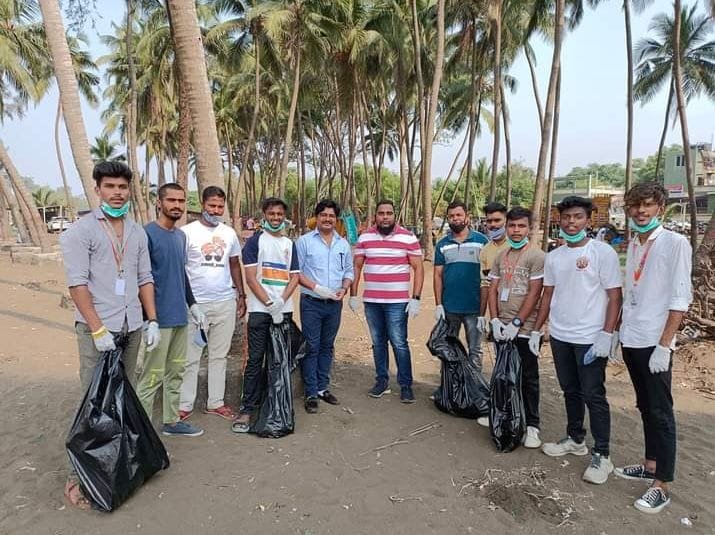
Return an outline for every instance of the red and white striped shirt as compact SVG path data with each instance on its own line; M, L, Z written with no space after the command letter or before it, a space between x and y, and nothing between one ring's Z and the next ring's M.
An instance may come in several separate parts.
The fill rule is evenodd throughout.
M408 256L421 256L422 252L417 238L412 232L396 224L393 232L387 236L380 234L374 226L370 228L360 235L354 253L355 257L364 256L365 260L363 269L365 286L363 296L364 302L387 303L409 302L410 297L410 283L411 269Z

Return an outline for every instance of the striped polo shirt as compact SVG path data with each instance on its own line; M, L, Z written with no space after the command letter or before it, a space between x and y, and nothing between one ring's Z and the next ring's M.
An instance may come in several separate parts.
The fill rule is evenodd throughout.
M364 302L385 303L396 303L410 301L410 286L411 268L409 262L409 256L421 256L422 252L418 240L414 234L401 226L397 225L389 236L384 236L378 232L376 227L372 227L360 235L354 253L355 257L365 257L363 269L365 287L363 297Z

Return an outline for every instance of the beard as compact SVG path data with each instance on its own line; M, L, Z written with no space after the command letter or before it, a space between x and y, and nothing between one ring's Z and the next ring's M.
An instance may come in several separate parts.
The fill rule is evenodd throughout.
M378 231L381 235L386 236L390 235L393 231L395 227L395 223L393 223L388 226L378 225L377 228Z
M183 213L169 212L163 212L164 215L169 219L173 221L177 221L181 219Z
M462 223L449 223L448 225L452 232L457 233L457 234L461 232L466 228L467 224L464 222Z

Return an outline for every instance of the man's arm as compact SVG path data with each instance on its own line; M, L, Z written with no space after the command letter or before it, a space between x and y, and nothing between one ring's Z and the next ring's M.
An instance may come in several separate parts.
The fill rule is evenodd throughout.
M299 272L291 272L289 276L289 282L283 292L282 297L285 303L291 298L291 296L299 284L300 274Z
M681 324L685 314L683 311L669 310L667 320L659 341L659 345L668 348L670 348L672 342Z
M229 267L233 283L237 291L237 298L238 302L237 311L239 318L243 317L246 312L246 297L240 260L240 256L233 256L229 258Z
M487 291L488 305L491 318L494 319L499 317L498 304L498 279L490 279L490 284Z
M245 272L246 284L255 297L265 305L267 303L271 301L271 299L257 279L257 265L252 265L250 266L245 266Z
M95 332L103 326L103 322L99 317L93 304L92 296L86 284L69 288L70 295L77 309L86 322L91 332Z
M605 320L603 330L608 333L612 333L616 328L619 317L619 313L622 306L622 289L619 287L606 290L608 301Z
M422 289L424 281L424 272L423 257L420 255L408 255L408 259L411 266L414 272L413 289L412 296L420 296Z
M480 290L480 316L484 317L487 310L488 302L489 290L490 286L481 285ZM491 317L491 312L490 315Z
M443 273L444 267L441 265L435 265L433 271L433 289L434 293L435 305L442 305L443 281Z
M154 293L154 286L153 282L150 282L139 286L139 299L141 303L148 321L156 321L157 317L156 313Z
M350 289L350 296L357 296L359 287L360 278L364 264L365 259L364 255L358 255L354 257L353 267L354 277Z
M538 312L534 328L537 331L541 331L541 329L549 315L551 301L553 296L554 286L545 286L544 284L543 289L543 294L542 294L540 307Z
M196 302L195 297L193 293L188 275L185 271L184 273L185 297L187 306L190 307L197 303Z
M540 299L543 285L543 278L529 280L527 295L516 316L523 322L530 316Z

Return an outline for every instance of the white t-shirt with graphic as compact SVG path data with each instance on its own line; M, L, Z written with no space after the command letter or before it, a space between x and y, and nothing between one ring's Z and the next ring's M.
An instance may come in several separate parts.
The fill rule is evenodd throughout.
M241 256L240 243L235 231L230 227L222 223L215 227L210 227L197 220L180 228L187 236L187 259L186 270L195 299L199 303L205 303L232 299L236 297L230 270L229 258Z
M551 336L561 341L576 344L593 344L599 332L603 329L608 301L606 289L622 288L622 280L621 271L617 253L611 246L604 242L589 240L584 247L570 247L563 245L546 255L543 286L554 286L549 316Z

